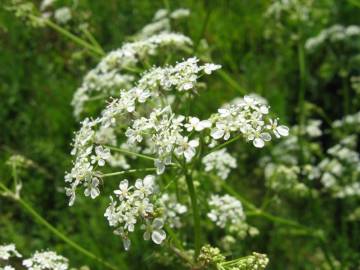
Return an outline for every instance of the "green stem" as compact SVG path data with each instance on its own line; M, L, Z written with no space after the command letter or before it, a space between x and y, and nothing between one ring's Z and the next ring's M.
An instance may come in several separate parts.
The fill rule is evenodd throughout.
M16 191L18 184L18 176L16 166L14 163L12 166L12 175L14 182L14 190L16 193Z
M326 260L331 270L335 270L336 269L332 259L330 255L330 252L329 252L327 244L324 242L326 241L320 240L321 241L320 243L320 247L322 250L324 254Z
M343 87L344 103L344 115L346 115L350 114L350 99L349 88L347 80L347 77L346 77L344 78L343 79Z
M111 146L107 145L103 145L105 146L111 150L115 151L128 155L130 155L138 157L149 160L155 161L156 159L150 156L145 155L137 153L127 150L116 147Z
M295 221L280 217L271 214L262 210L257 207L252 203L244 198L223 180L219 180L219 181L223 187L227 192L235 197L246 207L251 210L251 211L246 214L249 216L259 216L264 218L274 223L295 227L303 230L307 232L308 235L318 238L321 238L318 230L315 230L302 225Z
M105 55L105 52L101 46L92 34L87 29L83 29L83 31L86 37L87 37L94 47L96 47L99 51L100 52L104 55Z
M300 82L299 86L298 105L298 114L299 130L298 139L299 137L300 155L299 164L302 165L305 163L304 144L304 136L305 120L306 122L305 115L305 82L306 78L305 67L305 59L304 48L302 42L299 42L298 47L298 56L299 74L299 78Z
M20 198L16 198L14 194L2 183L0 181L0 188L1 188L8 194L12 194L11 198L27 211L37 222L45 227L55 235L66 243L71 247L73 248L84 255L96 261L104 266L109 269L115 270L119 269L118 268L107 262L98 257L94 254L84 248L70 239L68 237L53 226L47 221L33 208L27 202ZM122 266L125 266L123 262ZM122 267L120 268L123 269Z
M64 28L55 23L48 19L45 19L41 18L42 21L48 26L59 33L63 35L71 40L75 43L87 49L93 53L98 56L103 56L104 52L98 48L93 46L94 45L90 44L77 36L73 34ZM30 18L35 20L39 20L39 18L38 17L33 15L29 15Z
M220 77L232 87L236 90L242 95L245 95L247 92L243 87L226 72L220 69L220 70L217 71L217 75L218 73Z
M187 171L185 174L185 178L189 193L190 197L193 217L194 227L194 238L195 258L197 258L200 252L201 244L201 232L200 219L200 215L197 203L197 198L192 176Z
M209 151L206 155L218 150L221 149L235 141L241 138L243 136L240 134L227 141L215 147Z
M194 49L194 53L196 53L199 47L201 40L205 34L210 18L211 13L211 9L209 8L208 7L205 17L201 30L200 34L195 44Z
M104 174L101 175L102 178L114 176L127 174L130 173L140 172L149 171L156 171L156 168L146 168L142 169L133 169L127 170L116 172Z
M170 226L166 225L165 224L165 228L167 232L173 241L175 245L176 248L182 251L184 251L184 249L181 243L181 242L176 235L176 234Z

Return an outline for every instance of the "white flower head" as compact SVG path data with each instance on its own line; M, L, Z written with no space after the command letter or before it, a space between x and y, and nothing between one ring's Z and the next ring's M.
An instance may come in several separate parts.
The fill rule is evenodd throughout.
M59 255L52 251L48 251L40 252L37 251L32 257L23 261L23 266L24 266L29 270L45 270L49 269L56 270L68 270L69 266L68 263L68 259L64 257Z

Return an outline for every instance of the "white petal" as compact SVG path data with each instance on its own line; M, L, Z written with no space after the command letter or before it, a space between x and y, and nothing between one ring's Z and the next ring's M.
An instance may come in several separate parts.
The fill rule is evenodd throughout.
M126 189L127 189L128 185L128 180L127 179L123 179L125 180L121 181L119 187L121 190Z
M156 229L161 229L163 227L164 223L162 219L158 218L157 218L153 220L152 226Z
M147 241L151 239L150 238L151 236L149 231L145 231L143 235L143 239Z
M146 176L145 177L143 181L144 185L145 186L153 186L154 182L154 176L152 175L148 175Z
M161 244L166 237L166 234L164 230L155 230L154 232L153 230L151 237L153 242L157 244Z
M127 239L123 239L123 245L125 250L128 251L130 248L131 243L130 239L126 238Z
M263 140L259 138L255 138L253 141L253 145L258 148L260 148L264 147L265 144Z
M289 134L289 128L283 125L279 125L281 126L278 126L276 130L277 130L278 133L282 136L288 136Z
M91 191L91 198L94 199L100 194L100 192L98 188L92 188Z
M225 130L216 129L212 130L211 135L211 137L213 137L215 139L219 139L223 137L225 132L223 131Z
M269 133L265 132L266 133L262 133L260 136L262 140L267 141L271 141L271 135Z
M140 189L143 185L143 183L141 179L137 179L135 183L135 187L138 189Z
M99 167L100 166L104 166L105 165L105 161L102 159L101 158L98 162Z
M195 140L191 140L189 143L190 146L194 148L198 146L199 146L199 140L197 139L193 139Z

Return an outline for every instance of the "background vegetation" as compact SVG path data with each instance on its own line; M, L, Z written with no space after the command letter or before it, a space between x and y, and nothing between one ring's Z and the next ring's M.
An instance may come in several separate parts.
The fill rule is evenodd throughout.
M100 209L104 209L108 201L79 199L76 207L69 208L67 198L64 193L64 173L70 166L70 143L78 124L72 115L71 98L87 70L99 61L82 48L50 29L28 27L1 3L0 16L0 179L6 182L12 177L11 168L5 163L11 154L18 153L35 162L30 169L22 170L20 174L23 184L22 197L28 201L52 224L76 242L80 243L99 256L126 269L175 269L176 267L154 259L162 253L161 248L139 240L134 242L131 252L124 253L120 239L113 235ZM172 9L180 7L191 9L191 16L181 26L184 32L196 42L202 38L206 39L210 47L213 61L222 65L239 86L235 87L216 75L209 81L209 91L198 101L207 107L195 106L199 116L206 115L230 99L250 92L259 94L267 99L273 111L289 126L299 123L299 91L302 84L305 89L305 115L319 117L311 109L311 103L322 110L329 119L335 120L348 113L354 113L359 109L358 96L354 90L349 92L350 107L343 107L342 78L338 71L344 71L354 75L359 74L359 61L347 69L339 65L340 56L356 55L352 49L335 52L338 60L305 54L305 70L302 79L298 57L298 45L304 39L317 34L325 27L335 24L350 25L359 24L360 1L316 1L320 10L327 10L329 14L312 26L295 22L284 22L281 30L263 15L271 2L258 0L198 1L167 1ZM360 262L360 223L345 221L346 216L360 201L356 199L346 202L320 196L315 199L293 197L282 194L281 204L274 203L268 206L268 211L296 221L311 228L323 230L330 256L343 264L342 269L358 269ZM269 269L326 269L319 257L321 245L318 240L263 218L249 216L249 222L259 228L260 236L243 239L236 244L235 256L247 255L251 250L268 254L270 261ZM93 34L106 51L119 47L129 37L150 21L155 11L165 6L162 1L131 1L113 0L101 1L79 0L76 8L90 13L89 20ZM95 262L71 249L34 220L16 204L11 199L0 198L0 242L15 242L19 249L29 253L33 250L49 247L69 258L73 265L87 265L94 269L102 269ZM270 152L272 148L256 151L244 143L231 150L239 153L239 165L227 181L247 199L260 207L267 190L258 160ZM320 143L325 146L329 145L330 140L326 135ZM73 5L73 2L58 1L59 4ZM267 194L273 199L279 194ZM211 236L210 243L216 238Z

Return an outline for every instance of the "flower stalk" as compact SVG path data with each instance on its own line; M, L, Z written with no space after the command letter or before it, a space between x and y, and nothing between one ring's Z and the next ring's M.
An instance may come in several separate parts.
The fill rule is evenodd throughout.
M189 193L190 197L193 216L194 230L194 242L195 254L195 258L199 255L201 246L201 230L200 219L200 215L197 202L197 197L191 173L186 172L185 174L185 178Z

